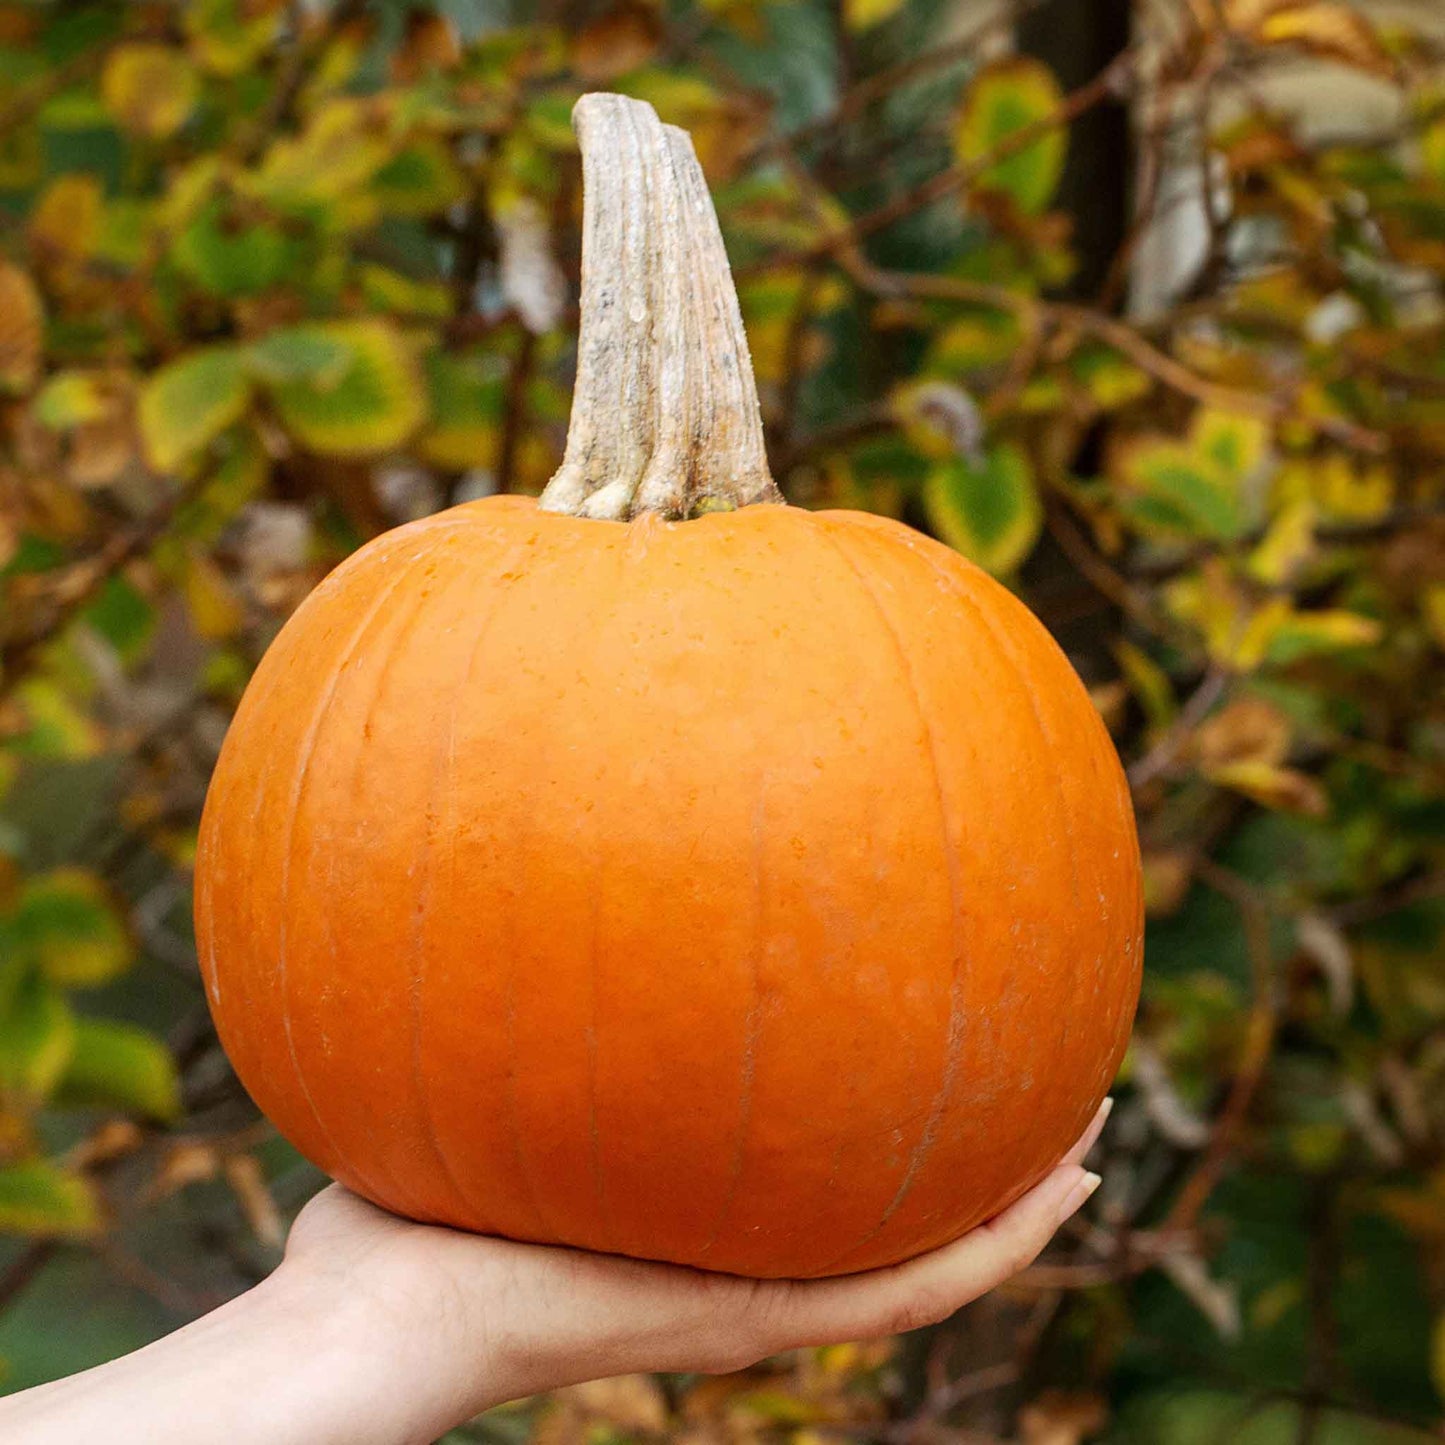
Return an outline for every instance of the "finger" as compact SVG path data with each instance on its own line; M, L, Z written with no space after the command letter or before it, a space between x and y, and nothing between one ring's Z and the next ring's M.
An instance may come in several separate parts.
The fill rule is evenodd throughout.
M1111 1114L1114 1102L1112 1097L1106 1097L1101 1103L1092 1119L1082 1135L1064 1156L1061 1163L1082 1164L1099 1138Z
M837 1279L795 1282L788 1287L773 1316L779 1338L774 1350L890 1335L936 1323L1024 1269L1036 1259L1057 1228L1081 1206L1099 1185L1099 1177L1071 1161L1065 1162L1000 1215L951 1244L901 1265ZM1094 1124L1071 1152L1086 1154Z

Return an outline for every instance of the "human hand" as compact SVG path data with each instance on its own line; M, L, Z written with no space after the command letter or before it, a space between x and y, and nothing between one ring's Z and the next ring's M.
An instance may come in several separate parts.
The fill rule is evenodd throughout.
M102 1437L116 1445L210 1445L255 1440L272 1445L423 1445L491 1405L581 1380L648 1370L726 1372L790 1348L887 1335L935 1322L1026 1267L1099 1181L1081 1166L1108 1115L1107 1102L1066 1158L1046 1179L994 1220L950 1245L903 1265L815 1282L762 1281L476 1236L394 1218L333 1185L297 1218L282 1266L260 1285L153 1345L81 1374L0 1400L0 1436L39 1445Z
M672 1266L472 1235L397 1219L334 1185L311 1202L296 1221L280 1274L358 1343L351 1356L368 1361L369 1386L376 1388L376 1363L384 1360L411 1407L406 1440L425 1441L494 1403L587 1379L650 1370L720 1373L742 1368L785 1349L894 1334L936 1322L1024 1269L1099 1183L1081 1165L1108 1117L1109 1101L1052 1174L995 1219L949 1245L904 1264L850 1276L810 1281L757 1281Z

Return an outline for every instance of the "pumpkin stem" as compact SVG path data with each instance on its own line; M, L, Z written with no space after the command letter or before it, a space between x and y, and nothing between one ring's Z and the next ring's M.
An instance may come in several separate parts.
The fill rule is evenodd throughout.
M582 152L584 187L581 314L576 385L564 459L539 500L544 509L595 518L624 521L649 512L675 520L760 502L782 502L767 465L756 389L735 289L715 213L690 138L683 130L662 124L649 104L613 94L588 94L578 100L572 118Z

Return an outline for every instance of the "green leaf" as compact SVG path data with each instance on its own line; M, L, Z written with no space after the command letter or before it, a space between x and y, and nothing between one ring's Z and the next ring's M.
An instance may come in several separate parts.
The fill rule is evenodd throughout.
M243 353L229 346L199 350L158 370L147 383L139 400L139 423L149 461L161 472L173 471L242 417L250 401L251 392Z
M215 199L206 204L178 236L170 254L179 270L205 292L226 298L254 295L293 275L298 257L298 245L276 226L265 222L243 224L231 222L222 201Z
M1380 623L1373 619L1342 609L1327 609L1318 611L1290 614L1270 630L1265 656L1269 662L1281 665L1288 664L1307 656L1371 646L1379 642L1383 632Z
M132 941L107 888L97 876L81 868L63 867L25 881L5 928L8 946L19 959L38 969L53 982L66 987L91 986L109 981L129 967L135 956Z
M47 1161L31 1161L0 1167L0 1232L33 1236L75 1237L93 1233L101 1224L101 1209L94 1191L86 1180Z
M181 12L193 53L204 68L223 76L236 76L252 67L273 43L284 13L282 6L256 6L243 0L191 0Z
M1149 394L1154 384L1148 374L1111 348L1095 344L1084 344L1070 357L1069 368L1097 405L1106 410L1124 406Z
M180 1110L180 1084L173 1057L161 1040L144 1030L125 1023L80 1017L74 1024L74 1043L68 1066L60 1077L56 1102L74 1106L112 1106L165 1122L175 1118Z
M454 354L434 351L424 359L430 398L431 422L417 441L417 450L425 460L438 467L459 471L493 465L500 441L504 408L505 368L495 353Z
M354 360L350 344L333 328L312 325L277 330L251 345L246 354L252 373L260 380L274 384L303 381L315 387L324 388L335 386L345 375Z
M958 160L967 167L983 161L1011 136L1048 118L1060 108L1064 97L1052 72L1042 62L1026 57L1013 57L986 67L975 78L967 92L954 135L954 147ZM1068 146L1067 130L1059 126L1043 132L1038 139L984 170L975 183L980 190L1005 192L1024 213L1039 214L1050 205L1062 173Z
M0 1089L39 1099L48 1098L71 1061L75 1044L75 1021L67 1002L55 987L36 972L26 972L0 1015Z
M1018 316L1014 312L979 309L946 326L935 334L928 355L928 370L967 375L1005 365L1018 353L1023 339Z
M1190 447L1166 440L1140 443L1128 455L1124 474L1136 493L1121 499L1121 505L1135 520L1149 529L1225 539L1241 536L1246 524L1236 486Z
M378 169L371 182L371 191L383 211L392 215L412 217L430 216L444 210L466 194L466 181L443 145L433 140L417 140L400 151Z
M35 416L44 426L57 431L67 431L105 417L111 408L95 376L83 371L64 371L52 377L41 390L33 402Z
M993 574L1011 573L1028 555L1038 538L1043 514L1028 457L1020 448L1007 443L992 448L978 461L958 456L931 469L924 486L924 501L930 523L942 540Z
M314 451L343 456L362 456L382 452L403 442L426 417L425 384L403 339L389 324L379 319L322 323L292 331L313 341L341 343L350 353L347 367L336 379L307 377L272 385L272 400L283 423L297 440Z
M202 489L177 508L173 521L173 531L179 537L208 546L214 544L250 501L264 489L269 473L270 460L263 443L253 428L243 426L223 435L215 445L219 460Z
M143 654L154 632L156 620L155 609L143 593L122 575L116 574L106 580L97 596L82 614L86 623L109 643L123 662L134 662Z
M11 740L10 746L16 753L29 756L62 759L75 759L93 757L101 748L101 734L96 724L77 708L71 698L49 677L30 677L16 686L14 695L26 718L27 728Z
M442 320L451 316L455 308L455 300L450 289L442 283L416 280L390 268L366 262L357 268L357 278L367 305L378 311L433 320Z
M1261 418L1204 406L1196 412L1190 427L1190 444L1195 453L1223 475L1236 479L1248 476L1259 467L1267 451L1270 434L1268 424Z

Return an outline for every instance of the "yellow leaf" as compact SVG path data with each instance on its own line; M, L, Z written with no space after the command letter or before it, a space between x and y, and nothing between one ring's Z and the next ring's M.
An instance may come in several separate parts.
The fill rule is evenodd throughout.
M26 880L5 927L8 948L26 963L41 970L52 982L67 987L92 986L109 981L129 967L135 954L128 929L119 915L111 892L96 875L79 867L62 867Z
M1428 631L1438 647L1445 650L1445 583L1435 583L1425 587L1421 601L1422 614Z
M1131 642L1120 640L1114 646L1115 657L1131 691L1138 701L1151 728L1157 730L1167 727L1177 713L1177 706L1172 685L1166 672L1153 659Z
M1012 57L982 69L968 88L954 134L954 152L962 165L973 166L986 161L1020 131L1042 124L1062 106L1062 93L1053 72L1039 61L1025 57ZM1043 130L1038 139L989 166L977 177L976 186L982 190L1004 192L1026 214L1039 214L1049 206L1061 176L1068 146L1067 130L1061 126Z
M859 31L873 27L896 14L903 6L906 0L844 0L843 7L844 22L849 29Z
M1302 500L1286 506L1277 513L1264 537L1250 555L1247 565L1250 574L1267 585L1279 585L1289 581L1313 552L1314 536L1314 507L1310 501Z
M36 203L31 213L28 229L30 244L40 252L50 252L81 261L93 253L100 237L103 206L101 185L96 177L87 173L74 173L61 176L51 183Z
M923 497L930 524L939 537L972 561L998 576L1015 570L1032 550L1042 526L1042 510L1029 457L1013 444L1001 444L976 459L961 455L936 465L925 480Z
M9 262L0 259L0 393L18 394L30 390L39 376L44 336L44 311L38 291L28 274Z
M1288 664L1302 657L1374 645L1380 640L1382 629L1378 621L1344 609L1326 609L1307 613L1292 613L1279 621L1270 631L1267 646L1267 660L1277 664Z
M1387 464L1378 462L1366 464L1357 463L1337 452L1332 452L1313 466L1312 491L1322 515L1333 520L1352 522L1376 521L1388 512L1394 501L1395 482Z
M50 758L78 759L95 756L100 750L102 735L96 724L82 713L60 687L51 679L37 676L26 679L17 686L14 694L26 721L26 727L11 745L17 753Z
M252 182L247 182L262 196L283 204L334 202L347 198L364 187L391 156L391 148L373 125L368 108L357 98L345 97L328 101L317 111L299 136L286 136L273 142Z
M1254 473L1264 460L1269 444L1269 426L1262 418L1212 407L1201 407L1192 418L1189 435L1191 449L1224 476L1231 478L1245 478Z
M1255 27L1256 38L1267 44L1290 44L1324 58L1334 60L1377 74L1393 77L1397 69L1373 27L1354 5L1324 2L1287 4L1264 16Z
M222 76L235 76L252 67L274 42L284 14L283 0L189 0L180 10L193 54L203 68Z
M36 1160L0 1166L0 1232L40 1237L77 1237L93 1233L102 1222L102 1213L98 1199L86 1179L47 1161Z
M58 373L50 379L35 399L34 414L41 423L52 430L66 431L104 419L111 412L112 404L100 379L92 372L73 370Z
M287 336L294 345L319 352L330 347L340 361L317 375L300 374L272 382L271 396L283 423L297 440L314 451L339 456L363 456L385 451L405 441L428 416L428 391L405 338L385 320L334 321L289 329Z
M118 47L109 54L101 78L101 92L104 103L123 130L157 140L175 134L190 116L199 96L199 79L191 62L182 52L157 43L134 43Z
M1328 797L1317 781L1295 770L1278 767L1263 761L1241 761L1210 770L1209 775L1213 781L1243 794L1271 809L1299 813L1312 817L1323 817L1328 811Z
M171 472L242 417L250 401L251 389L242 354L228 346L200 349L156 371L140 395L138 418L148 458L158 471Z
M206 552L191 549L187 554L181 587L194 630L202 638L218 641L234 636L245 624L245 611L222 571Z

